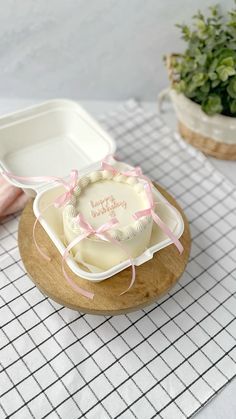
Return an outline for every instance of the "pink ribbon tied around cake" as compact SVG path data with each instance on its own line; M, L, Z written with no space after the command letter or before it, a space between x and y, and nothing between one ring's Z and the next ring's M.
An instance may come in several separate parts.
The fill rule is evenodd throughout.
M156 224L160 227L163 232L170 238L177 248L181 255L184 250L182 244L169 228L160 218L155 211L155 203L153 199L152 189L151 184L151 180L147 176L143 175L141 167L134 167L134 168L124 172L117 170L114 166L110 165L107 161L111 156L108 155L101 163L102 169L110 171L113 175L117 175L132 176L143 179L146 183L145 186L150 206L149 208L142 210L136 212L133 216L136 220L145 216L151 216ZM171 204L167 203L165 204L175 211L176 210Z
M71 198L75 188L77 184L78 178L78 171L76 170L72 170L70 173L70 179L67 183L64 179L60 178L58 178L50 179L59 183L65 187L65 191L63 194L56 198L56 199L53 204L56 208L59 208L65 205L69 202Z
M125 171L121 171L117 169L113 166L108 163L107 160L110 157L108 156L101 162L101 166L102 170L106 170L111 172L114 175L123 175L129 177L135 177L140 178L148 182L150 182L150 179L146 176L143 173L141 168L137 166L132 169Z
M82 214L79 214L76 218L78 225L82 228L83 232L70 243L67 247L63 255L62 264L62 271L65 277L74 290L78 292L82 295L90 299L94 299L94 293L85 290L80 287L76 284L74 282L69 276L65 270L65 263L71 249L84 239L90 236L95 236L99 238L104 241L108 241L113 243L119 246L126 254L126 249L115 239L109 234L109 230L120 222L114 217L96 229L93 228L84 218ZM135 273L135 267L132 258L128 255L129 260L132 268L132 275L130 284L128 288L119 295L122 295L125 293L133 286L135 279L136 274Z
M184 249L180 241L179 240L168 227L155 212L155 204L156 204L153 199L152 189L150 183L146 183L145 186L146 191L150 206L149 208L138 211L133 215L134 219L138 220L138 219L143 217L146 216L150 216L154 219L153 220L169 238L170 238L177 248L181 255ZM167 203L165 204L169 206L169 207L176 211L176 210L171 204Z
M65 187L65 192L56 198L54 202L46 207L36 219L34 223L33 230L33 239L36 247L38 251L46 260L51 261L50 257L44 253L38 244L36 238L35 232L37 223L41 217L42 219L42 215L50 206L55 206L55 208L59 208L66 205L70 201L73 192L77 184L78 178L78 170L71 170L69 180L67 183L63 178L52 176L36 176L32 177L18 176L8 172L2 172L3 176L8 177L8 178L25 182L34 182L38 183L47 182L56 182Z

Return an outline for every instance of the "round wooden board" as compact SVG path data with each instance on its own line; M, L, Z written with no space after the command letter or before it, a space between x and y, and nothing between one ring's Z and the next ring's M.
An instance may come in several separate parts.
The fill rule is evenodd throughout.
M181 122L179 120L178 125L178 129L180 134L184 139L187 142L203 152L205 154L210 155L216 158L224 160L236 160L236 144L227 144L223 142L219 142L212 139L208 137L203 136L198 133L193 131Z
M35 218L32 206L33 201L30 200L22 213L19 225L18 239L20 254L26 270L31 279L40 290L48 296L57 302L72 309L82 312L103 315L117 315L137 310L151 304L170 290L184 272L189 257L191 242L189 225L185 215L172 196L171 196L158 185L160 191L181 213L183 217L185 225L185 229L181 239L184 249L184 253L180 256L174 245L171 245L154 254L153 259L141 265L136 267L136 280L134 286L128 292L121 296L118 295L129 286L131 275L131 268L127 268L114 276L106 280L99 283L93 283L81 278L70 272L70 276L81 286L86 289L95 293L94 299L90 300L76 293L69 285L65 279L61 271L61 256L47 234L39 223L36 229L37 240L41 247L47 251L51 258L50 262L45 261L37 250L32 239L32 231Z

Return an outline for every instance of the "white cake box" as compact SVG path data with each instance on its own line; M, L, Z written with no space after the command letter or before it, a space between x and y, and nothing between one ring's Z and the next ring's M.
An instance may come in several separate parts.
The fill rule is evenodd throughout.
M9 172L15 175L28 177L39 176L50 176L67 177L72 169L77 169L80 176L100 168L100 162L109 154L113 154L116 149L115 142L83 108L75 102L67 100L53 100L4 116L0 118L0 172ZM64 191L63 187L51 182L39 184L27 181L21 182L6 177L13 185L23 188L30 195L35 197L33 208L36 217L59 195ZM65 248L63 236L62 210L51 207L44 214L40 222L47 233L59 251L63 255ZM179 212L173 210L165 204L166 200L160 192L155 188L154 199L159 202L158 213L178 239L182 234L184 229L184 222ZM124 269L130 265L130 261L123 262L106 271L98 272L89 272L83 269L69 256L68 265L75 274L90 281L100 281L108 278ZM144 253L134 260L134 265L139 265L152 258L154 253L171 244L171 240L162 233L158 227L154 225L149 246ZM123 170L131 167L124 163L120 163L119 167Z

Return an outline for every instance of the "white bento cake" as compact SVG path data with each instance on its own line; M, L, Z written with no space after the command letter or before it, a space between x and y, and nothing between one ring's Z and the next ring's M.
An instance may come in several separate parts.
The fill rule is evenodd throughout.
M130 258L134 258L142 254L149 245L152 229L153 221L151 216L145 216L136 221L133 216L135 212L148 208L149 204L145 188L145 181L141 180L136 177L115 173L115 174L108 170L98 170L90 173L80 179L73 193L70 201L65 207L63 211L63 220L65 240L67 245L82 234L83 230L77 222L78 215L81 214L83 217L95 230L106 223L112 218L116 217L119 222L108 231L113 240L111 241L105 241L95 235L91 235L85 238L71 250L75 260L86 265L90 265L101 270L107 270L120 263Z

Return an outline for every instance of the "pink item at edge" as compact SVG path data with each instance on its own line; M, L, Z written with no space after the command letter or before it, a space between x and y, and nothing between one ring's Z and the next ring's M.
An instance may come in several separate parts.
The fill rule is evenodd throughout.
M11 185L4 179L0 176L0 219L23 209L28 199L28 198L24 192L19 188L17 188Z
M5 175L12 179L19 180L25 182L35 182L39 183L44 182L56 182L65 187L65 191L62 195L58 196L54 202L46 207L43 212L45 212L49 207L54 206L57 208L64 206L71 198L73 192L77 184L78 176L78 171L73 169L70 173L70 179L68 183L63 179L59 177L51 176L36 176L32 177L18 176L13 174L9 172L4 172ZM33 239L36 247L38 251L46 260L51 261L50 257L45 254L41 249L37 243L35 232L36 230L36 226L40 218L42 218L42 212L36 219L34 223L33 230Z

